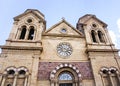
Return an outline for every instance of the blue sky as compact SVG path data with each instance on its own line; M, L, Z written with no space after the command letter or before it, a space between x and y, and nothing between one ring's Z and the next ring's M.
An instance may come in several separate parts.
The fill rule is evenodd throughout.
M76 24L79 18L80 17L86 14L94 14L100 19L106 23L108 24L108 29L110 33L110 35L112 35L113 42L117 45L115 46L120 49L120 13L120 0L0 0L0 30L1 34L0 39L0 45L4 45L5 44L5 40L7 39L12 28L13 22L13 17L14 17L22 13L27 9L37 9L42 12L45 16L45 18L47 22L47 28L49 28L53 25L59 22L63 16L70 24L72 24L75 28L76 26Z

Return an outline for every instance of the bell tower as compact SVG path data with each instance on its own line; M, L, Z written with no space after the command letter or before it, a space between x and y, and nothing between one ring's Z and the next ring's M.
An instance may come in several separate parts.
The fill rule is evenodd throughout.
M14 20L13 27L6 44L7 46L11 45L9 46L20 46L18 45L28 46L32 45L33 46L40 46L41 42L41 36L43 31L45 31L46 27L45 28L46 22L44 18L44 16L40 11L33 9L27 9L24 13L19 15L15 17L14 16Z
M36 85L37 80L38 66L40 58L40 56L42 52L43 48L42 49L42 44L41 37L43 32L45 31L46 27L46 22L44 18L44 15L39 11L35 9L27 9L24 13L19 15L14 18L14 21L12 29L8 38L6 41L6 44L2 46L0 46L2 50L2 52L0 55L1 59L1 63L0 64L2 67L2 68L0 71L0 73L5 74L1 76L0 80L1 86L16 86L20 85L23 86L27 86L27 83L31 83L31 86L38 86ZM10 77L8 76L12 76L12 78ZM31 78L31 79L28 78L32 77Z
M90 14L87 14L85 15L79 19L77 24L77 28L80 32L84 33L84 34L86 37L87 44L91 44L99 46L97 45L105 45L110 44L108 45L113 45L113 44L110 37L108 33L107 26L107 24L106 24L100 20L94 15Z
M90 60L93 73L96 84L95 86L103 86L103 83L106 86L113 86L117 84L118 85L119 83L117 81L118 77L117 79L118 74L117 76L117 71L120 71L119 69L120 69L119 57L118 52L120 50L117 50L112 42L112 41L109 35L107 28L107 24L106 24L102 21L98 19L95 15L89 14L84 15L86 16L81 17L78 21L77 25L77 29L84 34L86 42L86 54L88 55L88 59ZM116 81L113 81L112 74L115 75L115 77ZM113 74L112 70L113 71L116 70L114 73L115 74ZM100 82L97 82L98 81Z

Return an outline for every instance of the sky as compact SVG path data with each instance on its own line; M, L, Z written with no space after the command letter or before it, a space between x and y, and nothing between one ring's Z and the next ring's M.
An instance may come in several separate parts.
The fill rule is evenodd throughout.
M108 24L108 26L107 28L109 32L113 42L118 50L119 48L120 50L120 0L0 0L0 34L1 32L0 41L0 45L4 45L5 44L5 40L7 39L12 28L13 22L13 17L14 17L24 12L25 10L30 9L37 9L45 15L45 19L47 22L47 28L49 28L60 21L64 17L66 21L67 21L72 25L75 27L76 27L76 24L79 18L86 14L93 14L97 16L97 18L98 18L107 24Z

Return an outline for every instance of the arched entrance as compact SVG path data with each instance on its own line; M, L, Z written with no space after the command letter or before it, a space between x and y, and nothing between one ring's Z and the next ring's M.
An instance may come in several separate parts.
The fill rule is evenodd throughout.
M74 66L70 64L62 64L58 66L51 72L50 77L51 82L51 86L81 86L81 75L78 69L79 68L77 68Z

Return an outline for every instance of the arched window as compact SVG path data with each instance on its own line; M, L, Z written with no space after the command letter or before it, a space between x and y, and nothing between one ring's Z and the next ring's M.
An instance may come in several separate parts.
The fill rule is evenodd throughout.
M34 27L32 26L31 25L30 30L28 37L28 40L33 40L34 34Z
M26 71L25 70L21 70L17 73L20 75L25 75L26 73Z
M59 80L72 80L73 78L69 73L65 72L59 75Z
M100 42L105 42L103 33L100 31L98 31L98 35Z
M97 42L95 35L95 31L93 29L91 32L92 41L95 42Z
M22 86L24 86L25 79L26 77L26 73L25 69L19 68L18 74L17 83L18 83Z
M103 80L104 86L111 86L111 83L110 78L108 73L108 69L104 68L102 69L101 70L101 75Z
M15 73L15 71L14 70L11 70L7 71L7 74L10 75L14 75Z
M117 69L116 68L112 68L106 69L108 68L102 68L100 73L103 80L104 86L119 86L120 84L119 78L119 74L117 74Z
M22 26L22 30L20 36L19 40L20 39L24 39L25 38L26 30L26 26Z
M119 75L117 74L117 70L114 68L110 68L109 72L110 70L110 76L113 82L114 86L119 86L120 84L119 79Z
M28 81L29 83L28 79L29 75L28 71L26 67L14 68L16 67L10 67L8 68L4 71L4 72L2 76L2 80L0 82L0 86L2 85L3 86L14 86L12 85L19 86L27 86Z
M59 86L73 86L73 82L74 80L73 75L69 72L65 71L61 73L58 78L60 79L58 79L59 81Z

